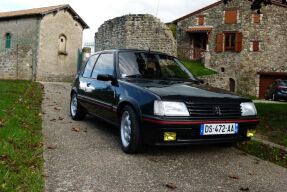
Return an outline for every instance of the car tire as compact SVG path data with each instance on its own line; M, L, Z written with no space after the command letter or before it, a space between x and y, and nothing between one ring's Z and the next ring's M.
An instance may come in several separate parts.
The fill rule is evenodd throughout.
M122 111L121 113L120 122L120 135L121 145L124 152L128 154L132 154L140 152L142 149L142 140L140 130L140 126L138 117L135 111L132 107L128 106L125 106Z
M275 94L272 94L272 100L274 101L278 101L278 100Z
M70 114L73 120L83 120L85 118L86 114L86 113L82 106L78 103L77 94L75 93L73 93L71 97L70 104Z

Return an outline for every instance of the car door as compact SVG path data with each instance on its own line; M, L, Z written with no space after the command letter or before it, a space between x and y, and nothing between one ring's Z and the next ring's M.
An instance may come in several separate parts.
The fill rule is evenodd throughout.
M90 86L94 88L91 92L91 96L93 99L95 115L102 118L106 120L112 121L112 122L116 120L116 114L113 110L113 106L115 103L115 87L111 81L102 81L97 79L97 78L99 74L104 75L108 75L115 76L114 52L108 52L106 53L102 53L97 60L91 76L91 84Z
M82 73L79 77L79 81L78 98L80 103L84 108L88 110L89 113L93 113L93 108L95 108L91 105L93 105L91 97L92 97L91 92L93 89L93 87L91 87L91 77L94 66L96 61L97 61L99 54L94 54L96 55L92 55L88 60Z

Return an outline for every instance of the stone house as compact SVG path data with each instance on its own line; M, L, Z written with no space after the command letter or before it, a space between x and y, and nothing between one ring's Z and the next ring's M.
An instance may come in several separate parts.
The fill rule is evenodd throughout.
M57 5L59 6L54 6L25 10L0 13L0 79L20 79L46 81L63 81L71 79L75 76L77 68L77 63L78 49L81 49L83 32L88 26L74 10L68 5Z
M262 7L260 15L250 10L251 2L247 0L234 0L225 5L222 0L173 21L177 26L177 39L178 53L195 60L202 59L207 67L218 71L217 75L212 76L205 78L209 83L215 86L235 92L253 95L262 98L267 87L276 79L287 79L287 6L283 1L273 0L273 5Z
M154 51L158 51L173 55L176 55L176 43L171 31L167 26L154 16L147 14L130 14L119 17L106 21L99 27L98 31L95 35L95 51L107 49L126 48L145 49L149 49Z

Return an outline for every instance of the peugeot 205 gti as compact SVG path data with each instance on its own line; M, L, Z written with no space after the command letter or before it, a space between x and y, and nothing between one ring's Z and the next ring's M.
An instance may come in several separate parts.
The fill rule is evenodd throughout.
M249 140L254 134L256 126L259 121L254 103L249 99L240 97L226 91L205 85L202 80L195 78L176 57L161 53L144 50L126 50L110 50L98 52L91 56L77 75L71 91L70 113L73 120L82 120L87 113L97 117L120 128L120 138L123 151L127 153L135 153L140 151L144 145L150 144L155 145L176 145L199 144L218 144L229 145L241 141Z

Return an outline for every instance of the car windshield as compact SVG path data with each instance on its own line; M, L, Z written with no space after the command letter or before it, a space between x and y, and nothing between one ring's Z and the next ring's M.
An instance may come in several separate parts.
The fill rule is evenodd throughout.
M171 56L161 54L146 52L130 52L119 52L119 62L120 74L122 78L128 78L126 77L135 78L161 79L182 80L196 80L193 75L189 72L179 60Z

